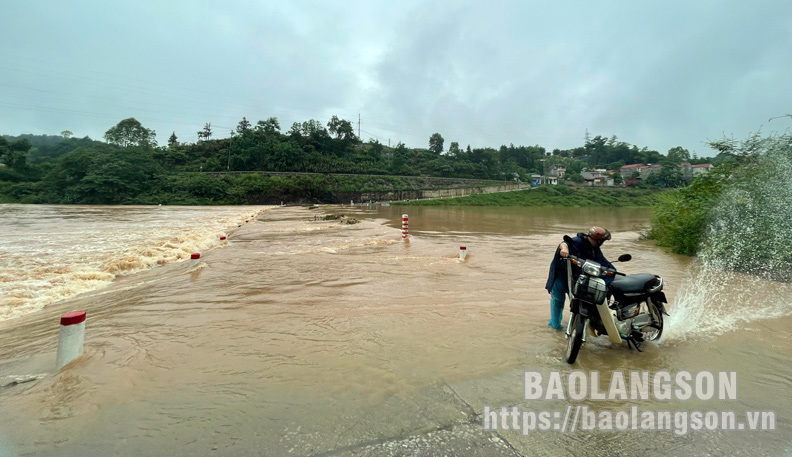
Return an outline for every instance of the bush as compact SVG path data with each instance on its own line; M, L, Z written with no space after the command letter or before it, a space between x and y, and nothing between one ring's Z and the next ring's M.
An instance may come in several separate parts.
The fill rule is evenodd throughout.
M720 197L724 180L722 175L711 174L694 179L689 187L673 190L662 195L658 204L654 208L651 220L652 226L649 237L654 240L658 245L669 248L674 253L686 255L695 255L698 250L713 207Z

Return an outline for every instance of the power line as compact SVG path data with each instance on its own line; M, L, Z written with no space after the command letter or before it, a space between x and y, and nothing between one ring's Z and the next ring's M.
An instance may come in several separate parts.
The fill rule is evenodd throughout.
M49 79L46 86L36 85L35 78L25 77L25 85L8 83L9 78L3 77L0 85L18 93L0 91L0 96L5 95L4 106L20 109L108 119L130 117L130 110L137 119L143 114L150 121L169 126L158 130L169 130L178 125L189 126L194 129L203 127L203 122L179 122L186 114L197 115L223 123L231 122L230 116L217 113L235 111L241 115L255 110L266 117L277 117L285 127L293 122L316 117L317 110L295 105L275 104L252 97L245 98L247 104L228 102L239 97L215 88L218 83L226 85L227 81L199 79L212 85L208 90L194 86L167 84L145 79L81 68L75 71L58 64L58 70L43 68L41 64L53 66L57 64L40 59L22 57L4 53L0 54L23 61L17 62L7 59L0 64L1 71L37 76ZM426 128L396 122L367 118L367 134L383 142L384 136L399 136L420 142ZM90 91L58 91L49 80L90 84ZM96 88L124 93L126 100L121 103L108 102L108 97L95 92ZM86 101L101 108L83 109L61 106L65 104L72 106L85 105ZM362 114L358 113L358 137L362 136ZM373 135L371 129L375 129L380 133Z

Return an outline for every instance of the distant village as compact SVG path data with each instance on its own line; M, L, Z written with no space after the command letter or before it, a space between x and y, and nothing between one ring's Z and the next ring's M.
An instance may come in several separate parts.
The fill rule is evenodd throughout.
M642 164L623 165L619 170L596 169L581 172L585 185L593 187L634 186L662 170L663 166L659 164L646 165ZM531 178L534 186L545 184L555 185L564 180L566 173L566 168L559 165L548 166L545 174L532 174ZM686 181L710 171L714 166L709 163L693 165L687 162L679 164L682 179ZM621 182L617 183L616 175L621 177Z

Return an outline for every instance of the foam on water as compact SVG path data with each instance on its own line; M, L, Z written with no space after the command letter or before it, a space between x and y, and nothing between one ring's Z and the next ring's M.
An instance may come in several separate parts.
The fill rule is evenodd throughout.
M218 236L226 234L226 230L237 227L264 209L245 207L106 207L80 206L60 207L44 205L0 205L0 229L5 235L0 241L0 262L3 266L0 276L0 321L37 311L52 303L107 286L118 276L132 273L169 263L188 259L192 252L208 250L221 244Z
M788 299L792 290L790 282L792 262L788 246L792 236L792 210L788 204L792 199L792 136L783 135L776 137L753 137L738 146L739 151L756 157L757 166L743 171L748 178L729 181L721 198L713 208L698 259L690 267L688 278L680 287L666 322L665 340L678 340L717 335L740 328L745 323L792 314L792 306Z

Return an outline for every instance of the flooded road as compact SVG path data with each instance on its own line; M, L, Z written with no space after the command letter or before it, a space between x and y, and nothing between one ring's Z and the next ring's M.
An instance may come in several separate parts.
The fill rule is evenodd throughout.
M790 306L775 297L789 296L788 285L764 282L763 289L728 297L728 287L719 289L718 302L706 302L706 290L676 306L681 287L704 288L688 259L664 253L640 238L649 212L635 209L437 208L397 207L266 208L254 221L235 228L227 243L209 247L193 269L184 262L172 262L116 279L108 286L0 323L0 409L0 456L35 455L526 455L634 455L640 451L673 455L789 455L792 372L790 365ZM605 390L614 370L737 371L737 400L583 401L597 410L619 410L634 404L649 410L775 411L775 431L691 431L680 437L672 431L558 432L483 431L482 410L504 406L535 410L564 410L572 401L524 399L524 372L560 372L565 376L573 370L599 370ZM603 248L609 259L629 251L635 260L620 267L628 273L651 272L665 277L671 317L665 338L638 353L600 338L589 339L574 367L563 362L564 336L547 328L550 295L543 289L552 253L563 234L573 234L595 224L610 228L614 239ZM77 308L88 311L85 354L56 374L54 367L59 315ZM401 213L409 213L410 242L401 240ZM711 313L725 315L718 326L706 325ZM15 384L9 378L34 375L35 381ZM465 262L458 259L459 245L469 250ZM324 220L325 214L348 216L340 220ZM696 333L697 321L708 331ZM675 323L676 313L687 318Z

